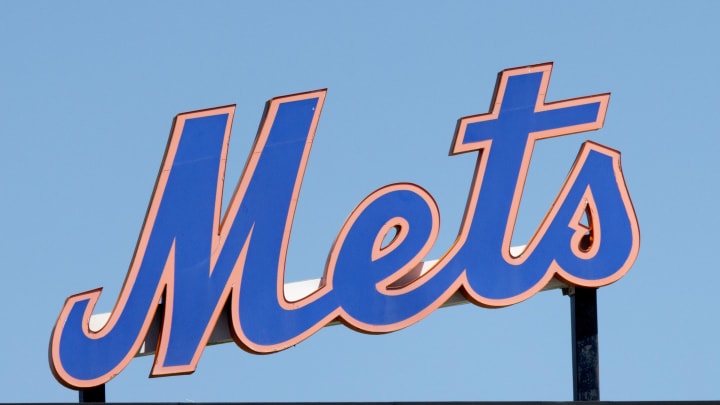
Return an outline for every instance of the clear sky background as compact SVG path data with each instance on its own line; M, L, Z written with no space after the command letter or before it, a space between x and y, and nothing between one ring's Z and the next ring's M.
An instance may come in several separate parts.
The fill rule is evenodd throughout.
M240 174L266 101L272 97L322 88L329 90L300 199L288 259L289 281L320 277L328 250L345 218L367 194L386 184L407 180L423 186L437 199L441 212L441 233L432 257L438 257L454 240L466 200L476 154L447 156L456 122L460 117L487 112L498 72L506 68L555 61L547 101L612 92L604 129L537 143L514 243L525 244L549 207L584 140L591 139L622 152L624 174L639 218L642 239L639 259L626 277L598 292L602 400L720 399L719 265L715 255L718 228L718 155L720 2L314 2L258 2L191 3L4 2L0 4L0 331L0 402L77 401L77 393L57 384L48 367L47 350L51 329L67 296L102 286L104 291L96 312L111 310L123 281L139 233L174 116L180 112L237 103L225 190L232 190ZM572 400L569 299L556 290L539 294L513 307L491 310L468 305L442 309L410 328L380 337L360 334L341 326L327 328L289 350L268 356L251 355L232 344L207 348L194 375L149 379L152 357L137 359L106 386L108 401L303 401Z

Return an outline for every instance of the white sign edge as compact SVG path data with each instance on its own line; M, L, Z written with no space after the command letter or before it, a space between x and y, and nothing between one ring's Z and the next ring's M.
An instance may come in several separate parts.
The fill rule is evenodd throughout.
M285 298L289 301L297 301L313 293L320 287L321 279L311 279L295 282L291 282L284 285ZM219 317L207 345L213 345L233 342L227 311L223 311ZM155 354L160 330L160 319L156 316L153 320L144 341L135 357L147 356ZM101 313L90 316L89 329L94 332L100 331L110 318L111 313ZM461 292L455 292L441 307L446 307L465 304L469 303ZM554 278L541 290L545 291L563 288L568 286ZM439 260L430 260L423 263L418 274L412 276L416 278L426 273ZM511 247L510 252L512 256L519 256L524 251L526 246ZM332 322L326 326L336 325L340 322Z

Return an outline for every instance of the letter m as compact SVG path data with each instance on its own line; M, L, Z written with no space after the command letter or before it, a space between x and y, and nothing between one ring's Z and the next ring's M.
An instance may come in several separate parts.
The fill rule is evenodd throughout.
M251 252L265 261L258 264L275 272L282 263L301 182L325 95L325 90L276 98L268 102L259 131L242 176L222 222L221 209L226 157L235 106L229 106L180 114L176 118L138 242L123 286L108 322L98 331L90 330L89 321L102 289L80 293L67 299L52 333L49 354L52 371L60 382L72 388L86 388L104 384L120 372L138 352L154 318L158 316L162 323L152 376L189 373L193 372L218 318L232 291L238 287L246 255Z

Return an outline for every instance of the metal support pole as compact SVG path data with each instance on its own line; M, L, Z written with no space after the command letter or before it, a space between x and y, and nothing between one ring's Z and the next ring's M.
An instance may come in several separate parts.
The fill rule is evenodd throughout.
M570 296L572 325L572 334L573 388L573 401L600 401L599 377L598 327L597 320L597 290L593 288L571 288L566 289L566 294Z
M103 384L98 386L86 389L82 389L78 391L79 395L79 403L105 403L105 385Z

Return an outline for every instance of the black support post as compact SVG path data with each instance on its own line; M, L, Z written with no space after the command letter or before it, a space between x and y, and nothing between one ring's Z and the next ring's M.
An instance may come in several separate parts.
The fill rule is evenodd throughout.
M98 386L86 389L82 389L78 391L79 395L79 403L105 403L105 384Z
M597 290L593 288L568 288L567 293L571 299L572 336L573 386L573 401L600 401L599 379L598 325L597 320Z

